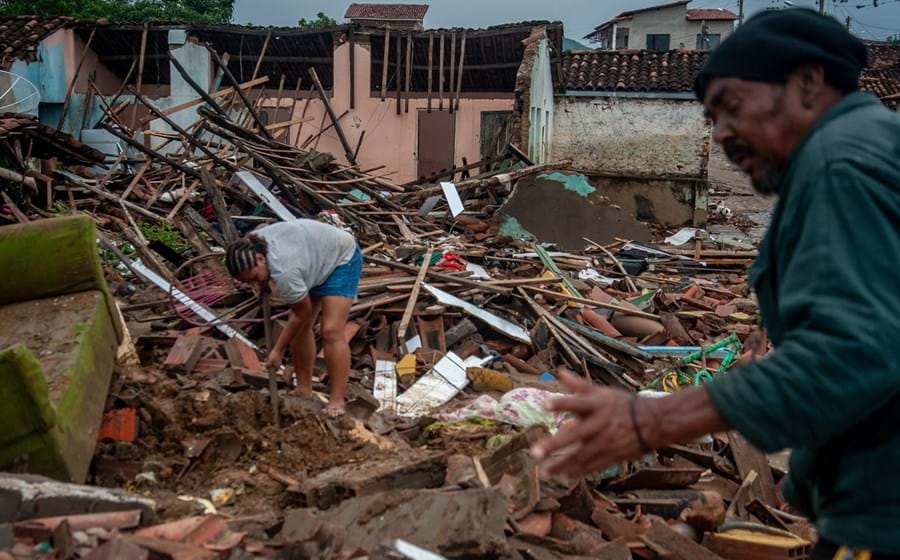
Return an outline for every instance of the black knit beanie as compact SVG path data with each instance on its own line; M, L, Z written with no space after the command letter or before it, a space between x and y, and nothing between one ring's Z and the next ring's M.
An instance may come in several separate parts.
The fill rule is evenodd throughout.
M836 20L809 9L795 8L762 12L750 18L713 51L695 81L695 93L700 101L704 102L706 89L711 79L717 77L732 77L771 83L784 83L788 75L799 66L808 63L817 63L823 65L826 82L846 94L859 89L859 76L867 61L867 50L862 41L855 37Z

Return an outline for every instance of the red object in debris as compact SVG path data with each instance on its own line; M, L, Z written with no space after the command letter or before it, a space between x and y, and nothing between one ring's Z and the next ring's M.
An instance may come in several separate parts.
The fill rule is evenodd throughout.
M98 440L109 439L119 441L134 442L137 434L137 427L136 410L133 408L126 408L109 411L104 415L100 429L98 433Z

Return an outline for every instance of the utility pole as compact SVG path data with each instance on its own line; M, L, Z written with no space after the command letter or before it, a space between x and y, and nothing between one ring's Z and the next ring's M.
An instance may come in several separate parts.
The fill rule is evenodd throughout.
M849 32L851 28L851 17L849 16L847 16L846 21L846 28Z
M825 12L825 0L819 0L819 12L820 14L824 14Z
M738 25L742 25L743 21L744 13L744 0L738 0L739 13L738 16Z

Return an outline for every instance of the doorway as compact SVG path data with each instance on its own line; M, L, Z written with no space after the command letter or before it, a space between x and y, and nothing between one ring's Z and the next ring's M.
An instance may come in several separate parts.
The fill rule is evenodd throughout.
M434 111L429 113L425 110L418 110L417 172L418 179L424 179L436 174L448 171L454 166L455 150L455 115L445 111Z

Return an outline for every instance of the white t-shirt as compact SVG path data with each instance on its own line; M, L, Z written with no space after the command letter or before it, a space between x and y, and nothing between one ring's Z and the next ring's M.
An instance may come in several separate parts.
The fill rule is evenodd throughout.
M279 297L289 304L298 302L305 298L311 289L323 284L337 267L347 264L351 261L356 249L356 240L352 235L334 226L309 219L297 219L292 221L275 223L253 233L266 241L268 245L267 260L271 278L275 285Z

